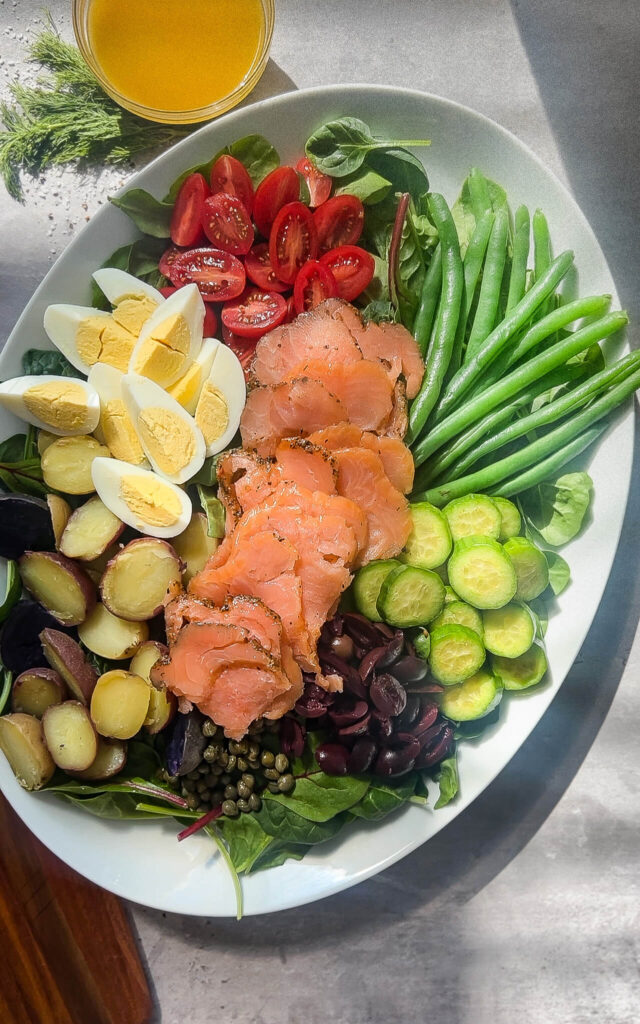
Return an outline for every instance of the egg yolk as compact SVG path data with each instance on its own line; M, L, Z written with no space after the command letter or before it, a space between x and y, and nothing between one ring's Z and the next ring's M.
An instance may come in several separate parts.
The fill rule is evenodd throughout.
M221 391L208 380L204 386L200 395L195 415L195 419L203 434L207 446L215 442L225 431L229 424L229 413L227 401Z
M143 325L158 306L149 296L132 296L122 298L115 307L112 314L114 319L118 324L137 337Z
M147 407L138 414L137 426L144 446L160 471L169 475L175 474L185 467L195 455L196 447L194 435L189 423L176 413L165 408L157 407Z
M150 379L165 388L175 379L177 374L181 374L189 363L186 358L181 352L176 351L152 337L148 337L142 344L136 356L133 372Z
M174 384L167 389L168 393L186 409L191 412L200 392L202 381L202 368L197 362L193 362L185 374Z
M158 324L151 333L151 337L172 349L185 355L189 352L191 339L189 327L185 318L180 314L173 314Z
M77 351L84 362L90 366L99 361L102 349L102 336L107 320L103 317L89 317L81 322L77 330L75 340Z
M23 401L28 411L33 415L49 426L65 430L73 430L82 429L87 420L88 408L86 392L80 384L71 382L63 384L59 382L51 381L30 387L23 393Z
M76 333L76 347L80 356L87 365L91 366L98 362L103 362L115 367L123 372L127 372L131 355L137 339L139 327L133 332L112 316L108 318L91 317L81 322ZM135 315L128 318L132 326L136 325ZM145 313L141 323L149 316Z
M145 456L134 428L123 401L119 399L114 399L102 404L101 417L101 425L105 441L113 457L128 462L138 465L144 461Z
M120 483L120 496L130 510L146 524L156 527L172 526L177 522L182 511L182 506L178 497L170 487L165 484L158 478L154 479L144 476L128 475L122 477Z
M137 338L112 319L107 321L101 338L102 346L100 361L115 367L123 372L127 372L129 363Z

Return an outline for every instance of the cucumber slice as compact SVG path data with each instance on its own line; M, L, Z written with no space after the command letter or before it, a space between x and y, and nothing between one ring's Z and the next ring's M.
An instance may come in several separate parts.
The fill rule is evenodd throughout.
M496 655L508 658L517 658L529 650L534 639L535 633L535 620L530 610L525 604L518 602L513 602L500 609L485 610L482 614L482 619L484 627L484 641L486 649Z
M426 629L420 628L415 636L412 637L413 646L418 657L426 661L429 657L431 645L430 634Z
M521 529L521 515L516 505L507 499L502 497L495 496L491 498L499 510L501 517L501 527L498 541L503 542L519 534Z
M403 562L425 569L432 569L443 564L449 556L452 546L452 538L447 520L442 511L426 502L411 505L412 530L404 550L400 557Z
M454 546L453 553L448 563L448 571L451 585L462 600L479 609L499 608L509 603L516 594L517 582L516 571L510 557L498 542L488 537L477 536L461 538Z
M460 601L458 596L450 585L445 585L445 605L455 601Z
M525 537L513 537L505 542L504 548L513 563L517 578L517 585L516 596L523 601L529 601L539 596L546 588L549 582L549 569L544 553Z
M439 704L441 713L454 721L462 722L481 718L491 713L498 705L502 697L503 687L502 680L485 669L481 669L472 676L459 684L448 688L439 696Z
M444 604L444 584L435 572L412 566L400 565L389 573L382 584L377 602L377 611L387 623L401 628L426 624L440 612Z
M431 649L429 663L432 674L437 681L447 686L459 683L477 672L485 661L485 648L478 634L468 627L457 624L439 626L431 631Z
M371 621L382 621L376 606L382 584L391 571L401 565L396 559L390 559L371 562L357 572L353 582L352 590L357 610Z
M472 606L458 600L447 602L445 597L445 606L443 610L440 614L430 625L430 629L433 630L445 625L456 624L464 626L473 630L479 637L482 641L484 632L483 625L483 618L479 612Z
M487 536L497 540L500 534L501 524L501 515L497 507L491 498L482 494L469 494L450 502L444 507L443 512L447 519L454 542L464 537L471 536Z
M548 665L546 655L543 648L538 644L534 642L527 652L516 658L509 658L498 656L492 656L492 667L502 681L505 689L513 691L527 689L540 683L546 673Z

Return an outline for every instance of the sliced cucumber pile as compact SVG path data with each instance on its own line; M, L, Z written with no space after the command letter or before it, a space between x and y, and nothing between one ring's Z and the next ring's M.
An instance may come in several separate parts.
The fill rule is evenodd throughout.
M441 510L424 501L411 506L413 528L405 549L398 558L371 563L357 572L352 589L356 607L367 618L401 628L417 627L410 636L417 656L428 662L432 679L445 689L436 696L442 713L454 721L464 722L483 717L495 709L505 690L525 690L542 682L548 667L543 645L536 637L536 616L527 603L542 594L550 582L546 554L520 533L522 524L519 509L508 499L472 493L451 502Z

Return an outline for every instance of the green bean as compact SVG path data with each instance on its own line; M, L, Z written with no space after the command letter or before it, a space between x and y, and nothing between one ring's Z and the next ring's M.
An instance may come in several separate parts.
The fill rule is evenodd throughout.
M534 246L534 281L539 280L546 272L552 261L552 253L549 229L547 219L541 210L537 209L534 213L532 223ZM536 318L546 315L552 306L551 298L542 303L537 312Z
M442 272L442 255L440 242L434 251L424 279L419 307L415 317L413 328L413 334L420 350L420 353L424 360L428 347L439 297L441 292Z
M492 203L487 181L480 169L473 167L467 179L472 207L476 221L480 219L484 213L492 208Z
M566 464L579 455L597 439L609 425L609 420L604 420L585 431L572 441L536 465L493 488L489 488L486 493L492 496L510 497L539 484L550 477Z
M625 378L638 368L640 361L640 351L636 351L598 373L593 375L583 384L534 411L516 420L501 430L491 435L480 445L472 449L452 466L449 476L453 479L465 472L474 464L497 449L558 420L580 408L597 395Z
M433 427L423 439L416 444L413 452L416 465L420 465L436 450L471 424L485 416L503 402L519 392L523 388L586 349L592 344L601 341L623 327L628 321L627 313L621 311L608 314L599 320L584 327L558 342L539 355L521 364L501 380L490 386Z
M423 384L411 406L409 428L412 435L417 436L424 426L430 413L437 401L449 363L455 339L461 304L463 285L463 270L456 227L449 209L443 197L434 193L429 196L429 208L439 233L443 262L441 295L433 337L427 357Z
M453 352L448 371L449 379L458 369L462 362L464 342L467 324L474 298L477 284L482 268L489 239L495 218L494 213L488 209L477 222L463 258L464 280L463 296Z
M496 322L502 281L506 259L509 224L507 208L500 208L496 214L487 249L478 303L463 363L468 363L478 352L494 327Z
M471 492L483 491L507 479L515 473L537 463L542 459L566 445L584 430L598 422L631 395L640 385L640 370L636 370L575 416L519 450L472 473L464 475L427 491L424 499L439 507L446 502Z
M438 416L439 420L457 404L471 388L474 383L503 348L511 336L525 324L542 301L550 295L568 271L573 262L573 252L567 251L559 256L548 269L545 275L531 287L520 302L491 333L480 350L469 363L463 365L451 381L439 405Z
M517 210L515 216L515 228L513 242L513 252L508 294L506 306L506 313L510 312L524 296L526 285L526 279L530 242L530 215L526 206L520 206Z

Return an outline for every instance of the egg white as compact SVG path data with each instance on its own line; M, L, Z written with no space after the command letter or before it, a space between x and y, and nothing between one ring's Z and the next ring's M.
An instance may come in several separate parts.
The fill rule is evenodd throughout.
M0 404L22 420L40 429L59 436L74 436L92 433L98 423L100 414L100 401L97 392L85 380L55 375L31 375L13 378L0 384ZM72 384L81 386L86 396L87 410L82 424L73 429L67 429L56 426L41 419L27 408L23 397L26 391L35 386L54 382L59 382L62 386Z
M227 346L221 343L216 352L208 381L224 395L227 405L229 420L228 426L224 433L206 448L206 457L214 455L224 450L229 444L238 430L240 420L246 401L246 383L243 368L235 353Z
M179 402L192 416L194 414L197 406L197 402L204 383L209 377L218 348L222 345L222 342L215 338L204 338L202 344L199 354L194 361L194 364L199 366L201 374L199 387L195 393L187 402ZM181 378L178 379L172 387L177 387L180 383Z
M143 325L137 342L133 350L129 366L130 371L135 373L136 362L140 351L145 342L163 322L173 315L181 315L187 323L190 343L187 358L189 362L196 359L202 346L205 309L204 303L196 285L189 284L170 295L153 313ZM186 371L182 368L166 386L171 386Z
M163 295L155 288L132 275L120 269L107 267L95 271L92 275L97 285L111 304L115 306L123 299L148 297L158 304L163 304L165 300Z
M46 333L51 341L63 354L74 367L87 376L91 367L79 355L76 343L76 334L81 323L90 318L111 320L111 314L94 308L62 303L49 305L45 311L43 324Z
M98 495L106 507L123 522L139 532L149 536L161 538L169 538L177 535L184 531L190 522L193 509L190 499L182 489L152 471L115 459L99 457L92 462L92 479ZM174 492L181 505L181 511L176 522L170 526L157 526L147 523L138 515L134 513L120 495L120 489L122 477L140 476L156 480L160 479L163 485Z
M165 479L177 484L185 482L198 472L204 463L205 455L205 443L203 435L192 416L171 396L159 385L147 378L134 374L123 375L121 385L122 397L143 449L154 471ZM143 434L138 427L138 417L143 410L150 407L161 408L178 417L188 430L194 444L195 452L191 459L176 473L167 473L160 468L146 442Z

